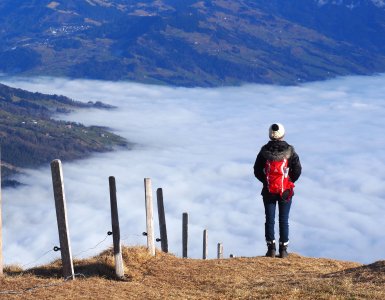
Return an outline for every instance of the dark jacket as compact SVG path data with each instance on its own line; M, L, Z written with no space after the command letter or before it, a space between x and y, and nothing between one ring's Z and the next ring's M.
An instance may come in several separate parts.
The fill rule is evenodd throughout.
M300 177L302 168L300 162L299 157L295 151L293 146L284 141L270 141L265 145L263 146L257 156L254 166L254 174L257 179L263 183L263 188L261 194L263 197L267 197L271 195L268 190L267 185L266 176L264 171L266 160L277 161L281 160L285 158L288 159L289 175L290 180L294 183Z

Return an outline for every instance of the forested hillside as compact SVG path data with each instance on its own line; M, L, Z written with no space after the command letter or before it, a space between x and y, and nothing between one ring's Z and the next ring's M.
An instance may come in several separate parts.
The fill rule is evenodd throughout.
M78 123L58 121L51 118L53 114L70 112L75 109L92 108L112 109L112 107L99 102L95 103L81 103L63 96L53 95L46 95L39 93L33 93L0 84L0 134L3 181L6 185L11 185L16 182L10 180L10 176L18 172L22 172L22 168L29 168L39 166L57 158L64 160L69 160L87 157L90 153L107 151L116 146L129 146L128 142L104 128L94 126L88 127Z
M3 0L0 4L0 71L6 74L43 75L110 80L129 80L140 82L188 86L214 86L239 84L247 82L282 84L293 84L351 74L373 74L385 71L385 7L383 1L361 0L322 1L316 0L293 0L289 1L267 0L222 0L206 1L190 0L186 1L164 0L157 1L109 0L75 0L59 1L43 0L25 1Z

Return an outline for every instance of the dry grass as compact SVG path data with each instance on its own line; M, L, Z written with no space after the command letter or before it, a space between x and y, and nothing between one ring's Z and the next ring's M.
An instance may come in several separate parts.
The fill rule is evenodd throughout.
M357 263L323 259L308 258L293 254L286 259L260 257L213 260L181 259L169 254L157 252L156 258L149 256L144 247L123 248L123 254L127 276L125 280L115 280L114 275L112 252L108 250L91 259L75 261L75 272L84 274L73 281L62 281L60 261L56 261L49 265L23 271L16 267L8 267L4 278L0 279L1 291L12 290L22 292L18 294L0 294L0 299L369 299L385 299L385 261L380 261L370 265L361 265Z

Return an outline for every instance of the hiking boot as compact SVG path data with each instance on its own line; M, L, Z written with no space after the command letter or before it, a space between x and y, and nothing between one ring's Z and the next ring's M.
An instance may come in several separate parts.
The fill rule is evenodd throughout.
M288 257L287 246L288 248L288 242L282 243L281 241L279 244L279 256L280 258L284 258Z
M275 257L276 255L276 246L275 241L267 241L267 244L268 250L266 254L266 257Z

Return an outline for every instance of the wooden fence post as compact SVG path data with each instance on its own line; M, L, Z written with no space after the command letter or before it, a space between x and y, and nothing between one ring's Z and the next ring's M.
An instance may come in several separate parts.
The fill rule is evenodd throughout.
M1 154L1 145L0 147L0 276L3 276L3 254L2 235L2 175L1 171L2 167Z
M183 258L187 258L188 256L188 213L183 213L182 231L182 244L183 242L182 248Z
M222 259L223 257L223 247L222 243L218 243L217 248L217 257L218 259Z
M146 178L144 179L145 191L145 196L146 218L146 227L147 233L146 231L147 241L147 248L150 255L155 256L155 246L154 235L153 214L153 210L152 189L151 180L150 178Z
M208 253L208 233L206 229L203 232L203 259L207 259Z
M66 279L70 279L74 280L75 278L71 251L69 234L68 227L66 207L66 202L64 190L63 174L62 169L61 161L57 159L51 162L51 170L56 211L60 245L61 254L63 269L63 275Z
M162 188L158 188L157 191L157 202L158 210L159 224L160 236L161 248L163 252L168 253L168 241L166 223L164 205Z
M115 178L110 175L109 180L110 195L111 215L112 228L113 240L113 247L115 262L115 273L118 278L124 278L124 267L121 248L120 233L119 220L118 213Z

